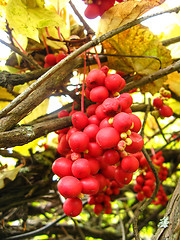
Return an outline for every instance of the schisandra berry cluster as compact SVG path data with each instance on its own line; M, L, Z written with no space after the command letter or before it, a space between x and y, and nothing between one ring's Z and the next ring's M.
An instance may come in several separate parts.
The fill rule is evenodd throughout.
M169 107L166 103L165 105L165 101L167 101L170 97L171 99L171 93L168 89L167 91L164 87L161 87L160 92L159 90L160 96L155 98L154 97L153 104L154 108L155 106L155 112L154 110L153 115L159 116L163 118L164 117L169 117L173 115L173 111L171 107Z
M87 18L92 19L93 19L99 16L102 16L104 12L108 10L109 8L113 7L116 1L120 3L121 2L123 2L123 0L83 0L88 6L86 7L88 8L86 8L84 13Z
M79 111L73 111L70 115L72 115L72 121L73 127L64 129L58 131L58 144L57 151L62 156L54 161L52 168L53 172L60 177L57 187L60 194L66 199L63 205L63 209L66 215L73 217L79 215L82 210L82 198L84 194L89 195L88 203L94 206L94 211L97 215L103 211L106 213L111 213L111 196L119 194L120 189L125 185L130 183L134 173L139 167L139 160L134 154L141 151L144 143L142 138L138 133L141 128L141 122L139 118L131 112L131 107L133 100L129 93L118 94L125 86L125 80L118 74L109 74L109 68L105 66L100 69L94 69L87 74L86 82L85 96L95 103L86 108L86 113ZM69 112L64 110L59 113L59 117L69 116Z
M139 169L140 169L140 173L136 178L136 183L134 186L134 191L137 192L137 197L138 201L141 201L145 199L143 198L150 198L154 190L155 186L155 178L153 173L147 161L142 152L138 152L140 153L133 154L138 158L140 164ZM165 193L163 188L162 183L167 178L168 172L167 168L163 166L164 161L164 157L162 155L162 151L157 152L159 153L154 154L151 158L153 164L158 172L159 180L160 178L161 184L159 190L156 197L153 201L154 204L157 205L159 204L164 205L167 203L168 199L166 193Z

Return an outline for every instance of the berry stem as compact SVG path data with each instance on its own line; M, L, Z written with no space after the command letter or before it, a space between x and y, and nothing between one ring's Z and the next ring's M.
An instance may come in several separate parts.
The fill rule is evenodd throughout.
M46 49L46 53L49 54L49 51L48 46L46 42L46 40L43 34L44 33L41 33L43 40L44 45ZM48 33L47 36L49 34L47 30L45 31Z
M97 62L99 69L101 69L101 64L98 53L97 52L96 47L94 47L96 58L95 58Z
M84 64L83 79L82 88L81 103L81 111L84 112L84 97L85 85L86 71L86 53L85 51L84 60Z
M13 40L18 46L24 54L28 55L28 54L19 43L16 39L17 38L13 37Z

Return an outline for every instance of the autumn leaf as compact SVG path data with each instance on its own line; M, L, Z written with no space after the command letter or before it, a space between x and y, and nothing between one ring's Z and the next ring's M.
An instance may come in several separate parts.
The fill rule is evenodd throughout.
M14 29L14 31L27 37L34 39L35 41L39 41L39 29L50 26L62 26L62 28L65 24L64 20L57 14L58 13L45 8L39 7L41 3L35 3L34 7L30 7L19 0L9 0L6 9L6 16L10 27Z
M180 96L180 73L176 72L174 72L172 73L167 76L168 78L166 82L164 83L168 85L169 89L173 92L178 96Z
M5 169L0 170L0 189L4 188L5 185L4 180L8 178L9 180L14 181L14 180L16 177L18 173L23 165L22 163L21 165L20 165L17 167L13 169L3 168Z

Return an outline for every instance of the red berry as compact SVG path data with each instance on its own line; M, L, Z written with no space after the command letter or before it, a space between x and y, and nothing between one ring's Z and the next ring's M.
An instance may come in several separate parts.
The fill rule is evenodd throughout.
M60 52L56 57L56 63L58 63L59 62L67 56L64 52Z
M54 66L56 63L56 58L54 54L49 54L45 56L45 63L46 63L50 66Z
M95 141L96 137L97 132L98 134L99 128L96 124L90 124L86 126L83 131L84 132L89 136L89 140L91 141Z
M85 10L84 14L87 18L92 19L93 19L100 15L99 9L98 5L94 4L89 4Z
M84 178L80 180L82 185L82 193L87 194L93 194L93 195L97 193L99 190L99 184L98 180L93 177L94 176L91 176Z
M132 142L129 146L127 145L125 149L125 151L129 152L130 153L135 153L141 151L143 147L144 143L143 138L138 133L134 132L133 131L129 137L130 138Z
M111 127L107 127L100 129L96 136L96 140L99 145L104 149L109 149L115 147L118 143L120 139L119 133L118 132L115 128Z
M131 173L136 171L139 167L139 163L138 159L133 156L129 155L130 156L124 157L121 161L121 167L124 171L128 172L132 172Z
M133 175L133 173L129 173L122 170L120 166L116 168L115 173L115 180L120 184L124 184L122 185L126 184L129 184L131 182Z
M163 100L161 98L157 97L158 98L154 98L153 102L153 106L159 109L160 108L163 106Z
M90 91L90 100L94 102L101 103L107 98L109 97L109 93L106 87L102 86L98 86L94 88Z
M104 82L106 77L106 75L102 70L98 69L94 69L92 70L87 74L86 81L86 86L90 89L91 89L98 86L104 86Z
M113 119L113 127L120 133L126 132L131 128L132 124L132 120L130 116L129 115L129 114L122 112L117 114L116 114L114 118Z
M80 111L78 111L72 114L72 122L73 126L79 130L81 130L85 128L88 124L88 118L86 114Z
M119 92L124 88L126 83L124 79L118 74L109 74L105 79L105 85L108 90L113 93L118 92Z
M60 194L66 198L73 198L78 197L82 190L82 185L80 181L75 177L71 176L66 176L62 178L61 178L57 185L58 190Z
M116 150L112 149L108 149L110 150L106 150L103 155L104 160L107 164L112 165L118 163L120 159L120 155L119 154Z
M73 162L72 167L72 174L76 177L81 179L82 178L88 177L89 176L91 171L90 167L89 162L87 159L81 158Z
M71 167L72 165L72 161L69 159L62 157L57 159L56 159L53 164L52 166L52 170L54 173L55 174L59 176L60 177L68 176L69 174L69 176L72 175Z
M78 131L76 132L75 132L70 136L69 141L70 148L75 152L79 153L80 152L84 152L88 147L89 142L89 138L87 134L83 132Z
M169 117L173 115L173 110L171 109L172 108L166 105L163 105L159 110L160 115L164 117Z
M63 204L63 210L66 215L71 217L75 217L79 215L81 213L83 206L82 201L78 198L67 198Z

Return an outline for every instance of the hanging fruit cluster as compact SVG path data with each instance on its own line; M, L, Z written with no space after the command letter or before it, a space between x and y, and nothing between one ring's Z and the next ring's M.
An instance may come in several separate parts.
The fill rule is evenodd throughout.
M140 153L133 154L138 158L140 164L139 169L140 169L140 173L136 178L136 183L134 186L134 191L137 192L137 197L138 201L141 201L145 199L143 198L147 198L151 197L155 187L155 178L153 173L147 161L142 152L138 152ZM166 194L163 189L162 182L167 179L168 172L167 168L163 166L164 161L164 157L162 155L162 151L157 152L159 153L154 154L151 158L152 162L154 165L158 173L159 178L161 182L161 184L159 190L157 194L156 199L154 199L152 203L156 204L157 205L159 204L164 205L167 203L168 199Z
M142 138L138 133L141 128L141 122L139 118L133 114L130 108L133 102L132 96L128 93L118 94L125 86L125 80L118 74L109 74L109 68L105 66L100 69L94 69L89 72L86 78L86 83L85 96L93 102L95 102L86 109L86 114L81 111L73 111L70 115L72 115L72 121L73 127L64 129L58 131L58 139L59 143L57 149L61 157L55 160L52 167L53 172L60 177L57 187L60 194L66 199L63 205L63 209L66 215L73 217L79 215L82 209L82 203L81 199L84 194L89 195L89 204L94 205L94 212L98 214L103 211L106 213L111 213L111 195L117 195L123 186L130 183L134 173L139 167L139 160L133 154L141 151L144 143ZM69 116L69 112L64 110L59 113L59 117Z
M115 0L117 1L113 0L83 0L88 6L86 8L84 13L87 18L92 19L93 19L99 16L102 16L104 12L108 10L109 9L114 6L115 2L123 2L123 0Z
M57 54L59 55L49 54L46 55L44 60L45 60L44 66L45 68L47 67L51 67L55 65L67 56L67 54L66 54L62 51L61 51Z
M153 103L153 107L154 105L155 111L152 113L156 115L156 116L160 116L161 118L165 117L169 117L173 115L173 111L170 106L169 106L164 102L167 101L170 97L171 99L171 92L168 90L167 90L163 87L162 86L159 92L160 96L155 98L154 97Z

